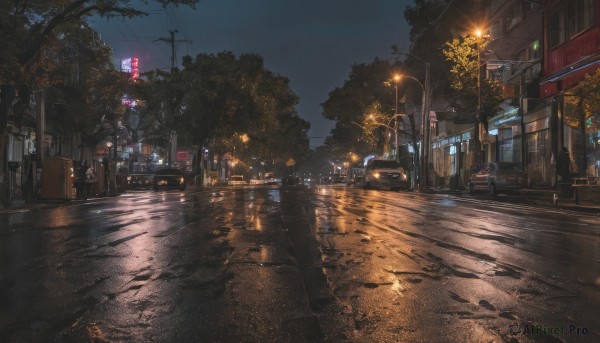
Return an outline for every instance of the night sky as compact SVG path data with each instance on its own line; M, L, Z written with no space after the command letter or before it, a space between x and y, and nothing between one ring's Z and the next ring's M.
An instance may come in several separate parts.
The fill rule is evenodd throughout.
M157 5L147 6L140 4L135 7L151 14L145 17L136 19L113 19L109 21L95 16L90 22L108 44L112 46L116 65L121 58L138 57L140 61L140 72L156 69L169 69L171 65L171 48L169 43L157 39L170 37L169 31L176 29L175 40L182 40L176 44L176 57L179 66L182 56L229 51L236 53L257 53L263 57L267 69L289 78L292 89L301 99L297 109L300 116L311 123L311 147L319 146L332 128L334 123L323 118L321 105L335 87L341 87L348 77L352 65L358 63L370 63L377 57L391 60L391 45L398 45L403 51L408 51L408 29L403 14L407 5L412 4L413 0L201 0L194 10L187 7L170 7L165 10Z

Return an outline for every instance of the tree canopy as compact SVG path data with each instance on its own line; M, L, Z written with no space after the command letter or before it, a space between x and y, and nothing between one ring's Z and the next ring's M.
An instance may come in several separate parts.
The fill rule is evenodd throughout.
M481 106L481 123L487 126L487 118L495 114L502 99L501 84L498 80L487 78L481 74L480 51L484 51L487 45L487 41L483 38L478 38L471 36L464 36L454 39L446 43L446 47L443 52L447 60L451 63L450 74L451 88L455 91L449 100L453 107L461 113L469 113L476 114L479 106Z
M55 115L62 127L57 130L68 131L76 127L88 132L97 120L94 116L102 115L108 98L114 99L118 93L122 95L123 89L104 81L110 79L115 80L120 78L112 67L110 48L102 45L97 34L87 27L85 20L88 16L95 15L106 17L122 16L131 17L146 14L132 7L136 2L129 0L7 0L0 2L0 63L0 144L0 161L4 161L5 138L9 115L14 116L11 120L18 124L23 121L23 116L31 107L30 95L38 91L48 92L50 116ZM194 6L199 0L154 0L162 5L183 5ZM66 69L73 66L81 66L75 73Z
M566 99L565 122L572 127L580 126L580 122L583 118L587 133L595 132L600 130L600 67L594 72L586 75L581 82L567 93ZM575 95L570 97L568 94Z
M454 97L450 82L450 66L443 52L447 42L457 37L463 36L473 31L484 22L484 1L476 0L463 0L459 1L447 0L415 0L414 4L407 6L404 16L411 28L409 37L410 45L408 53L404 54L403 47L392 46L392 53L399 57L403 57L405 70L410 70L410 74L421 79L425 78L425 70L423 62L427 62L431 65L430 74L430 79L435 81L430 84L431 97L446 99Z
M310 124L299 117L295 109L300 99L290 90L288 78L273 73L265 68L261 57L255 54L242 54L238 57L231 52L223 52L215 54L199 54L194 58L187 56L183 57L182 69L169 73L157 71L150 74L136 86L136 96L146 104L140 108L140 114L146 119L145 132L146 136L160 136L169 131L176 131L178 135L178 144L186 146L211 146L223 152L234 151L238 159L246 158L275 159L284 164L294 160L293 165L305 159L310 148L307 134Z
M394 115L395 107L395 90L391 82L393 75L400 69L400 64L376 58L373 62L353 65L349 77L342 87L338 87L331 91L327 100L322 104L324 117L337 122L325 142L332 154L332 159L345 159L349 153L353 153L363 156L375 153L382 154L385 145L390 143L386 133L389 129L382 125L368 126L367 130L364 122L367 115L376 115L379 122L386 122Z

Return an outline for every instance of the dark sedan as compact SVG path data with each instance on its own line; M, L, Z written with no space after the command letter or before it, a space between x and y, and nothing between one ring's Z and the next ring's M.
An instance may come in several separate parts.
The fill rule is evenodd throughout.
M185 190L185 178L183 173L180 169L174 168L161 168L155 171L153 182L153 190L166 189L172 189L176 188L180 190Z

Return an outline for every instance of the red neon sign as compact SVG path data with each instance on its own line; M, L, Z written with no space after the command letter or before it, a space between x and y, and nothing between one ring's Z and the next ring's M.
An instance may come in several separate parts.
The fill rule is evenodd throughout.
M131 62L131 66L132 78L135 79L139 77L139 62L138 58L134 57L133 57Z

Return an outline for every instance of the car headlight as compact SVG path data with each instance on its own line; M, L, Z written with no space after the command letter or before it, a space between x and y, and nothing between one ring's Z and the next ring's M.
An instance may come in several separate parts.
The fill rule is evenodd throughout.
M401 179L403 180L407 180L407 175L405 174L401 174Z
M373 177L378 179L380 176L380 174L376 172L377 173L373 173Z

